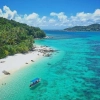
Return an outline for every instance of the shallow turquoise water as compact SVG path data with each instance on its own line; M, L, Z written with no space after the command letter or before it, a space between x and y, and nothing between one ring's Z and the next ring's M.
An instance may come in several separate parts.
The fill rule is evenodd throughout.
M50 57L45 57L42 59L33 63L30 66L23 68L12 75L7 77L2 83L6 83L6 85L4 85L0 84L0 100L54 100L52 99L59 100L100 100L100 32L70 32L70 33L62 31L45 31L49 36L53 36L53 38L49 39L36 40L36 44L45 45L52 47L58 50L58 52L56 52ZM36 77L40 77L42 79L40 84L30 89L29 87L30 81ZM47 64L50 63L50 65Z

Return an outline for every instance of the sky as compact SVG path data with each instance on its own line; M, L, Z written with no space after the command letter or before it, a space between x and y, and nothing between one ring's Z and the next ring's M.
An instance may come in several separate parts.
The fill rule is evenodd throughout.
M96 23L99 23L100 25L100 0L0 0L0 17L6 18L10 20L14 20L18 22L25 23L28 25L36 27L40 27L42 29L63 29L68 27L79 26L84 26Z

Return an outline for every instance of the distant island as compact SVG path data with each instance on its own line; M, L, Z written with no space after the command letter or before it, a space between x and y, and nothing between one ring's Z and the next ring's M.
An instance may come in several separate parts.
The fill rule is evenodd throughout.
M75 30L75 32L78 31L100 31L100 24L90 24L92 25L84 26L76 26L69 28L63 29L66 31L74 32Z
M40 28L36 27L29 26L25 24L20 23L13 20L10 20L0 17L0 59L5 57L9 55L12 55L18 53L25 53L29 51L30 50L32 50L34 41L34 38L42 38L46 36L46 35Z

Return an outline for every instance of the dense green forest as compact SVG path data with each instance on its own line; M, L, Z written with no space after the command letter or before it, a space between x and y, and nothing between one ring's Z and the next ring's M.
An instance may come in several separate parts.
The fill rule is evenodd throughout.
M25 24L20 23L13 20L10 20L0 17L0 58L7 57L5 56L12 55L18 53L25 53L32 49L34 41L34 38L42 38L46 36L44 32L38 28L30 26L29 26Z
M64 30L69 31L100 31L100 24L92 24L88 26L77 26L69 28L64 29Z

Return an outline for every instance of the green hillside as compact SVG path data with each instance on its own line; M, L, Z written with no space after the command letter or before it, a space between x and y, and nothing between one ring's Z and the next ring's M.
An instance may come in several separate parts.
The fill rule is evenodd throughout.
M69 31L100 31L100 24L92 24L88 26L77 26L69 28L64 29L64 30Z
M5 56L12 55L18 53L25 53L32 49L34 41L34 38L42 38L46 36L44 32L38 28L26 25L27 24L23 24L12 20L10 20L3 18L0 17L0 58L7 57Z

